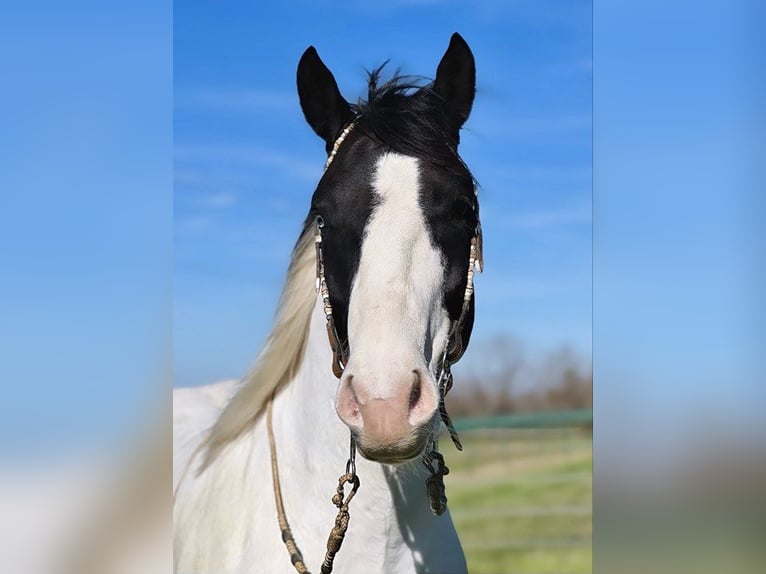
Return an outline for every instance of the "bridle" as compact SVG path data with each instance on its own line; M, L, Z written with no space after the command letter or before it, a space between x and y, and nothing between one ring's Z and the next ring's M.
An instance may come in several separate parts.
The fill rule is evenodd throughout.
M474 290L474 273L476 267L481 273L483 266L481 225L477 222L470 244L466 287L460 313L457 319L452 322L437 369L438 373L437 384L439 391L439 413L457 449L463 449L457 432L446 410L445 397L453 385L452 365L459 361L465 350L462 338L462 327L469 310ZM321 574L331 574L335 556L340 549L350 520L348 505L360 486L355 464L356 446L354 435L350 432L350 451L344 474L340 476L336 493L331 500L339 508L334 525L328 538L327 549L321 568ZM334 319L329 290L325 276L322 233L324 222L321 216L317 216L314 221L316 260L316 291L321 296L329 344L332 352L332 371L336 378L340 379L347 363L347 348L339 338ZM269 437L273 487L282 539L297 572L309 574L291 531L286 516L282 499L272 422L273 394L267 405L267 429ZM440 516L446 509L447 502L443 477L450 472L438 450L438 440L434 429L421 460L431 474L426 480L426 488L432 513ZM335 141L324 167L324 173L328 170L341 145L355 125L356 118L346 126ZM349 493L345 494L346 483L352 487Z

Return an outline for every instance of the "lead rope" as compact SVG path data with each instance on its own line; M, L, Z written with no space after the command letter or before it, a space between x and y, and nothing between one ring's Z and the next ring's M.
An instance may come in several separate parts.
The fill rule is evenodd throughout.
M328 574L332 572L335 556L340 550L350 521L349 504L355 495L360 485L360 481L356 473L355 459L356 455L356 446L353 434L351 434L349 458L346 467L346 473L340 477L336 493L331 500L338 510L334 526L328 538L327 549L321 568L321 574ZM316 290L321 296L326 322L326 327L329 343L333 354L332 363L332 370L336 378L340 379L347 363L345 350L337 334L328 288L325 277L322 247L322 231L324 223L321 217L317 217L315 223L315 241L317 270L316 277ZM353 126L352 124L344 130L339 138L328 161L327 167L335 155L338 145L345 137ZM345 484L351 484L351 491L345 496Z
M350 521L349 504L355 495L360 484L355 465L356 445L352 434L350 441L350 453L346 468L346 473L340 477L336 493L331 500L337 506L338 510L334 525L328 538L326 554L321 567L321 574L328 574L332 572L335 556L340 550ZM351 484L351 489L348 495L344 498L346 484Z
M321 295L324 315L325 313L327 335L332 353L332 370L336 378L340 379L345 368L346 363L344 350L337 334L328 288L325 277L322 244L322 230L324 226L324 222L320 215L316 217L315 224L316 273L316 291Z
M350 442L350 454L346 466L346 472L339 477L338 486L332 500L338 511L335 521L327 540L325 557L321 566L321 574L331 574L335 557L340 550L346 534L350 520L349 504L355 495L360 485L355 463L356 446L352 435ZM282 497L273 427L273 404L274 394L267 403L267 431L270 449L270 454L273 489L282 540L288 552L292 565L299 574L311 574L306 566L301 552L297 545L287 520ZM351 490L345 495L345 484L351 484Z
M350 522L349 504L355 495L360 485L355 463L356 446L353 434L350 438L350 451L345 473L339 477L336 492L331 501L338 509L334 524L328 537L325 556L320 570L322 574L331 574L336 554L340 551ZM311 574L306 566L288 523L282 497L273 427L273 393L267 404L267 432L269 441L273 489L281 536L295 570L301 574ZM325 224L319 216L315 222L316 228L315 240L317 269L316 286L317 293L321 293L328 337L333 356L332 369L335 376L340 380L346 363L344 350L339 340L335 326L324 270L321 230ZM342 132L335 142L324 168L325 172L334 158L340 145L355 125L352 121ZM351 486L349 493L345 494L346 484Z
M273 490L277 511L282 540L286 547L290 556L291 561L296 571L302 574L309 572L303 560L302 554L297 546L290 528L285 514L278 469L278 465L272 419L273 413L273 394L267 404L267 429L270 451Z

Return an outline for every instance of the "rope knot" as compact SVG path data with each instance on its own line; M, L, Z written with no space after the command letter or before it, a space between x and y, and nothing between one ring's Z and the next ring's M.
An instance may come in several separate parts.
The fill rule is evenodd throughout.
M444 458L439 452L434 449L423 462L431 474L425 482L432 513L438 516L445 512L447 505L446 489L444 484L443 477L449 473L449 469L444 462ZM436 462L436 468L432 465Z
M340 549L350 522L350 514L348 508L350 502L355 495L359 487L360 483L359 479L355 472L351 471L340 476L336 493L332 498L332 502L339 510L335 520L335 524L328 538L326 547L327 551L324 561L321 567L322 574L331 574L335 556ZM346 496L345 488L347 484L351 484L351 489Z
M355 495L359 487L360 482L355 473L348 472L340 476L336 494L332 498L333 503L341 512L345 510L347 512L348 505ZM351 489L346 497L345 493L345 484L351 484Z

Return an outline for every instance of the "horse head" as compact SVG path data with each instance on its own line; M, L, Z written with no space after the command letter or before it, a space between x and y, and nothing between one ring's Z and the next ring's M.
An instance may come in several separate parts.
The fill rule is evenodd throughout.
M352 432L361 454L371 460L393 464L413 459L422 453L439 420L439 407L444 393L439 384L439 373L457 359L468 344L473 324L473 294L468 269L473 266L472 247L480 237L478 205L473 177L458 154L459 133L472 108L475 90L475 63L469 46L455 33L438 66L434 81L426 85L398 75L379 86L380 68L370 73L368 99L352 105L342 97L334 77L312 46L305 51L298 66L297 83L302 110L309 125L324 141L330 160L313 196L306 226L320 224L323 272L332 310L335 334L344 359L336 400L336 413Z

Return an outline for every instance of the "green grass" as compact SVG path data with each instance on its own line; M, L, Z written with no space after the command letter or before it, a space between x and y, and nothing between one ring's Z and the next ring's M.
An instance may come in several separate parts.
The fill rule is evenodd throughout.
M447 463L451 471L446 480L450 509L467 557L469 571L473 574L529 573L542 574L559 573L584 574L592 571L591 543L592 527L590 507L592 500L592 441L589 435L576 431L519 431L466 432L462 437L465 451L459 453L442 441Z
M470 573L485 573L489 574L504 573L570 573L591 572L591 551L590 547L556 549L555 548L535 549L521 549L495 550L483 552L469 552L468 557L468 568Z

